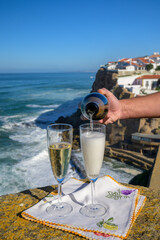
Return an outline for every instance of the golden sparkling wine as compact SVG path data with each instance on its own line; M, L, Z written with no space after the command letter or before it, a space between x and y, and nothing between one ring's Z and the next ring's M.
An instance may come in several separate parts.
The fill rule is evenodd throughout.
M60 180L61 179L63 180L66 174L67 174L68 166L70 161L71 151L71 144L69 143L64 142L60 142L49 146L49 152L52 169L53 173L56 178Z

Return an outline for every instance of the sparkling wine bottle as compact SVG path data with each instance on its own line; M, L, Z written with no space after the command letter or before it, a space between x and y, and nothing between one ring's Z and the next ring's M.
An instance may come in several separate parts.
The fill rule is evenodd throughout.
M108 102L107 98L103 95L97 92L93 92L84 97L81 104L81 111L83 115L85 118L95 120L99 120L104 118L108 111Z

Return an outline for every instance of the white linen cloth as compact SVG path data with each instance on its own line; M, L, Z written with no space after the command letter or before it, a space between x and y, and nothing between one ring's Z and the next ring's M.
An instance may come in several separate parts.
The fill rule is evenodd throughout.
M104 176L97 179L95 183L95 187L94 202L101 204L106 207L107 211L102 217L91 218L83 216L79 212L80 208L86 204L91 203L91 188L90 183L86 183L82 181L72 178L63 184L62 188L63 192L62 201L72 204L73 210L68 216L62 217L55 217L51 215L46 212L46 208L50 205L52 201L57 203L57 194L53 193L49 194L39 202L30 208L24 211L22 214L23 217L29 220L39 222L50 227L57 228L61 229L65 231L69 231L87 238L92 239L107 239L107 240L123 238L124 240L128 236L131 228L136 218L140 212L145 202L145 196L141 196L138 189L134 188L127 187L115 181L112 177L108 176Z

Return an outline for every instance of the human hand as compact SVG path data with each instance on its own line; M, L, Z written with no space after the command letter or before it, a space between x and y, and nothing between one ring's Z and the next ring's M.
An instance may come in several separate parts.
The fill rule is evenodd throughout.
M102 123L106 124L106 125L110 123L112 123L119 119L120 119L121 111L121 105L118 99L108 90L104 88L98 90L99 93L104 95L108 100L109 108L108 107L108 112L104 119L103 119L98 122Z

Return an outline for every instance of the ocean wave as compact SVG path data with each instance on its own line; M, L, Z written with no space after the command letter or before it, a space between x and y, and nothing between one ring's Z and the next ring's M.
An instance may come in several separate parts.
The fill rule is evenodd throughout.
M27 122L23 122L24 121L20 122L8 122L4 123L1 127L1 131L11 130L15 130L16 128L20 130L20 128L26 128L35 127L35 122L33 121Z
M35 152L33 150L32 155L27 157L28 158L22 159L11 167L9 166L5 166L1 168L1 170L0 181L3 183L1 187L0 195L2 194L15 193L23 190L28 189L39 187L43 187L49 185L57 184L57 182L53 175L47 149L40 150L40 146L38 147L39 151ZM69 166L69 170L67 176L65 180L69 178L70 177L77 177L77 175L75 171L74 173L70 164Z
M26 115L22 114L18 114L18 115L4 116L0 116L0 121L5 122L9 120L9 119L20 118L24 117Z
M56 108L60 106L59 104L48 105L44 105L32 104L27 104L26 107L33 108Z
M72 116L70 115L77 111L79 102L81 102L82 98L83 97L80 97L75 99L67 101L64 103L60 105L53 111L48 111L44 113L43 113L37 118L35 122L40 127L44 127L40 125L43 124L45 128L48 124L55 122L60 116L66 117L67 116Z
M19 128L26 128L35 127L35 119L36 119L38 114L36 112L34 117L34 115L30 116L29 116L26 114L22 114L7 116L0 116L1 125L0 130L3 131L10 131L14 130L17 131L21 129Z
M29 144L33 145L34 143L39 144L44 142L42 141L46 141L46 130L39 128L34 125L30 128L26 128L26 127L22 129L20 130L22 131L17 131L12 134L10 134L9 138L14 141L16 141L20 143ZM33 149L33 146L32 147ZM35 150L36 152L36 149Z

